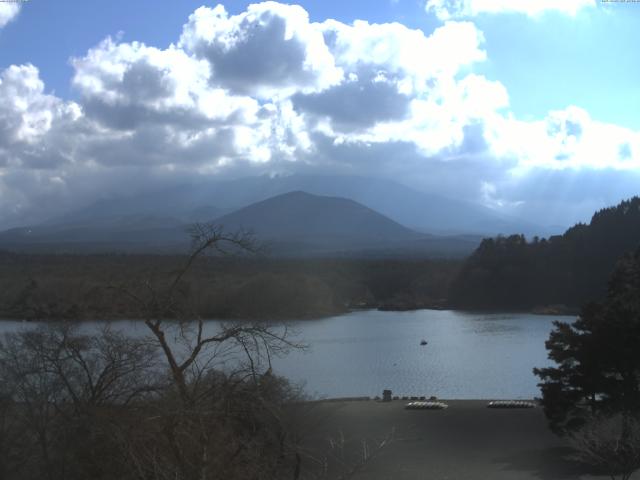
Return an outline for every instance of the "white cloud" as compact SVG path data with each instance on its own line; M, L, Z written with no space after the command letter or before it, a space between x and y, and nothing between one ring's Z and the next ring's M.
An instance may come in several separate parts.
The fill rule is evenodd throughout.
M0 28L4 27L8 23L14 19L18 14L20 10L20 5L16 2L0 2Z
M237 121L252 121L259 108L258 102L249 97L230 95L222 89L210 86L208 82L210 71L207 62L194 59L181 50L172 46L163 51L137 42L116 44L110 37L89 51L85 57L73 59L72 63L75 69L73 84L81 94L90 111L111 127L122 129L135 129L142 123L155 122L173 124L183 124L185 128L205 129L215 123Z
M372 24L362 21L357 21L350 25L330 20L322 24L323 31L338 65L344 68L354 67L360 64L379 65L389 72L406 76L405 81L402 86L406 93L423 90L428 79L443 76L453 76L463 68L486 59L486 52L480 48L485 38L472 22L448 22L427 36L420 30L412 29L398 23Z
M519 158L518 166L515 172L522 175L533 169L543 168L553 170L574 170L587 169L598 170L613 169L623 171L640 170L640 133L623 127L593 120L585 110L572 106L564 110L550 112L544 120L529 122L520 121L510 117L499 119L493 126L490 143L496 156Z
M334 64L334 60L327 48L321 32L316 25L310 23L307 12L301 7L270 2L251 5L240 15L230 16L221 4L214 8L200 7L189 18L189 22L185 25L179 43L180 47L211 64L211 83L241 94L253 94L261 97L286 96L296 91L317 91L337 83L343 74Z
M419 30L413 30L397 23L379 25L360 21L348 25L335 21L327 21L321 25L336 63L346 74L341 83L321 92L309 95L299 94L294 97L294 106L311 119L310 128L317 128L334 137L337 142L358 143L413 142L425 153L433 154L460 141L465 123L473 116L460 109L461 104L471 102L488 104L492 97L487 91L469 90L466 86L472 84L474 76L463 76L463 72L487 57L482 47L483 37L471 22L448 22L428 36Z
M211 68L207 61L189 55L183 50L174 46L162 50L139 43L116 43L111 39L107 39L87 53L86 57L74 59L73 64L76 71L73 83L80 93L87 117L103 127L99 139L89 145L91 156L99 163L124 164L144 164L157 167L167 166L173 169L188 166L194 170L213 172L236 161L263 163L287 152L292 155L299 145L304 149L305 139L303 132L298 136L280 134L285 124L295 131L296 118L283 114L284 107L249 96L234 94L210 82Z
M44 93L44 84L39 77L38 69L32 65L16 66L12 65L0 73L0 134L1 144L6 148L12 145L17 145L21 148L28 146L36 146L52 132L62 124L69 125L76 121L81 115L80 106L73 102L65 102L54 96Z
M47 94L37 68L32 65L11 66L0 72L0 222L26 221L39 211L50 211L47 207L56 203L60 204L67 191L64 178L70 165L76 162L75 155L76 144L82 143L84 136L81 107L74 102L66 102L52 95Z
M596 6L596 0L427 0L426 7L427 11L435 13L437 17L444 21L453 18L463 18L474 17L480 14L519 13L534 17L540 16L544 13L553 11L572 16L576 15L582 9Z

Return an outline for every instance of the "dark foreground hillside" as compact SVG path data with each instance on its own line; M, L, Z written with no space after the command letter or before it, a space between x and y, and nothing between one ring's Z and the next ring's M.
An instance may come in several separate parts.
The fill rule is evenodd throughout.
M453 304L459 307L495 309L529 309L554 305L563 305L573 310L587 302L602 298L606 290L607 281L619 258L628 252L633 251L640 245L640 197L635 197L616 206L597 211L589 224L577 224L562 235L528 241L521 235L485 239L463 266L452 285L450 297Z
M198 315L208 318L287 319L315 317L344 312L351 308L374 308L407 309L442 304L450 283L459 268L459 261L431 260L302 259L220 258L202 258L190 272L184 283L185 297ZM187 258L180 256L140 255L37 255L2 253L0 257L0 317L22 319L97 319L136 318L142 315L131 301L115 287L125 286L129 289L146 288L145 283L159 290L167 286L178 268L184 265Z

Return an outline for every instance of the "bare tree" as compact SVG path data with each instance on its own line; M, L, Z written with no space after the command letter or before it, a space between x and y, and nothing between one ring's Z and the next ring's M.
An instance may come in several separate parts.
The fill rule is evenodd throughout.
M576 458L582 462L593 466L609 475L612 480L619 476L623 480L628 480L634 472L640 468L640 420L625 414L617 414L612 416L603 416L593 417L578 431L571 435L571 442L576 451Z
M145 280L135 288L120 286L118 290L136 302L147 327L159 346L167 366L174 392L165 395L152 415L155 428L137 430L152 434L154 438L121 436L136 463L139 478L196 478L202 480L219 477L225 472L228 478L273 478L276 472L288 458L288 433L284 425L282 404L294 396L289 386L271 374L271 357L302 346L291 340L289 331L285 325L274 326L266 322L244 322L222 323L213 332L191 306L185 280L197 261L209 253L220 255L257 254L261 249L250 232L226 233L219 225L197 224L192 229L192 251L182 266L172 273L164 289Z
M393 429L389 434L380 439L348 439L341 430L336 436L327 438L327 446L320 456L316 456L313 451L310 457L316 464L315 471L310 472L310 478L321 480L347 480L359 473L390 444L394 441L395 432Z
M81 335L75 326L67 324L49 324L38 328L5 335L0 344L0 384L4 387L3 410L6 420L3 425L8 431L4 450L13 449L13 453L6 457L5 469L11 470L20 478L100 478L92 473L112 453L107 434L108 420L114 412L151 395L157 388L153 373L155 347L147 342L126 337L123 333L114 331L107 325L95 335Z

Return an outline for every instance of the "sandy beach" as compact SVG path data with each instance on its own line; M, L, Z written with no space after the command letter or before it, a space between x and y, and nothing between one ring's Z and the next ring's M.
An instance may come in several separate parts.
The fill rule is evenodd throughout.
M566 443L548 430L542 409L488 409L487 401L459 400L446 402L450 407L445 410L405 410L405 400L385 403L375 401L329 402L318 404L317 411L322 418L323 435L339 438L342 432L356 457L362 450L362 440L366 438L369 447L393 433L393 440L374 454L373 458L352 476L357 479L387 480L542 479L591 479L608 477L590 475L588 469L570 460L571 450ZM640 478L637 472L633 479Z

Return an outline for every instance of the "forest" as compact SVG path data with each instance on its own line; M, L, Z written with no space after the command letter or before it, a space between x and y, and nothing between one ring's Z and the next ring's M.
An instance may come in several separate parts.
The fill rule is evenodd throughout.
M589 224L577 224L561 235L541 239L536 237L529 241L522 235L501 236L483 240L479 247L465 262L452 284L449 297L451 304L461 308L513 310L538 310L575 311L586 302L603 298L607 285L607 280L613 271L616 263L624 254L635 250L640 243L640 197L634 197L613 207L602 209L594 214Z
M444 306L448 287L461 265L458 260L348 259L272 259L258 256L230 257L211 256L202 258L190 270L182 285L197 315L206 318L251 319L304 319L340 313L356 308L407 309ZM121 294L121 286L131 287L144 283L160 288L172 278L172 273L184 263L186 256L138 255L42 255L6 253L0 253L0 318L36 320L62 320L140 318L141 314L131 300Z

